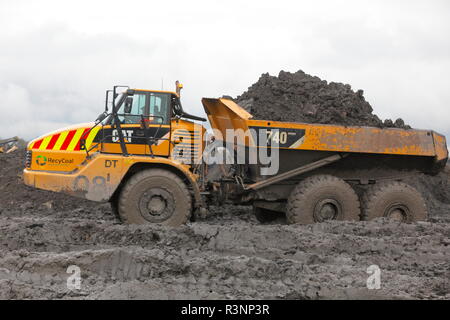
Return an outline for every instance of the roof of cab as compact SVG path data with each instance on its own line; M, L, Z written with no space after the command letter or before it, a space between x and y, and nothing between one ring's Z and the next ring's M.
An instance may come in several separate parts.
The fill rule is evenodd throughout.
M179 95L175 92L171 91L155 90L141 89L134 89L135 91L142 92L149 92L164 93L168 93L173 94L177 96Z

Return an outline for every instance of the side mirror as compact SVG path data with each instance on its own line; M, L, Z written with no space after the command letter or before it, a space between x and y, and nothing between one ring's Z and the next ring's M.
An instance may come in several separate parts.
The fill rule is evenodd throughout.
M96 120L95 121L96 125L97 124L103 121L108 115L107 111L104 112L98 116Z
M133 99L133 97L127 97L125 103L124 109L124 113L129 114L127 113L131 113L132 109Z

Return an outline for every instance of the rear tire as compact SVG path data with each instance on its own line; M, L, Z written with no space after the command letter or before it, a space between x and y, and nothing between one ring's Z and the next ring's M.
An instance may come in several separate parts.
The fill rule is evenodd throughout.
M371 187L362 197L362 220L371 220L378 217L384 217L401 222L409 222L425 220L427 219L427 212L426 203L421 194L414 187L402 182L395 181L391 182L378 183Z
M295 224L293 223L308 224L330 220L345 220L356 221L360 220L360 207L359 200L357 195L351 186L341 179L330 175L317 175L306 178L297 185L288 198L286 214L288 223Z
M178 176L171 172L163 169L148 169L137 173L131 177L122 190L119 198L118 207L119 214L123 222L130 224L139 224L152 223L175 227L185 224L188 220L191 214L191 196L185 183Z

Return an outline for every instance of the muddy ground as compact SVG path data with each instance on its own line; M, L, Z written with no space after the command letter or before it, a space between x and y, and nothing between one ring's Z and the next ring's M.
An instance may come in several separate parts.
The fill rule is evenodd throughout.
M286 225L282 220L263 226L254 219L249 208L228 206L212 209L207 218L175 229L158 226L129 226L120 224L111 212L108 204L99 204L25 187L22 183L23 152L0 156L0 298L5 299L177 299L181 298L218 299L262 299L348 299L450 299L450 202L444 193L449 191L449 169L431 182L431 188L440 183L444 189L438 192L426 192L431 215L429 221L411 224L390 223L382 219L370 222L330 222L306 226ZM381 290L366 289L367 267L377 264L381 270ZM68 290L66 269L72 265L79 266L81 273L81 289ZM424 177L425 184L416 180L425 191L430 180Z

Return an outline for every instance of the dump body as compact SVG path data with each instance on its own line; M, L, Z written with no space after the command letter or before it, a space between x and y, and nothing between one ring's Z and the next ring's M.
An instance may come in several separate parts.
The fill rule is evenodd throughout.
M247 147L266 147L266 143L261 143L258 138L261 131L270 139L276 138L279 148L284 149L332 152L376 154L431 157L436 162L446 161L448 154L445 137L431 130L422 130L387 128L364 127L286 122L263 120L252 120L251 115L231 100L223 98L219 99L202 99L203 105L213 128L218 130L224 137L228 129L235 130L240 129L245 132L250 132L251 139L244 139ZM271 134L271 131L279 131Z
M204 98L202 102L215 134L222 140L235 145L233 149L239 149L236 143L246 148L246 163L238 166L238 179L240 186L230 181L224 188L231 194L238 194L234 201L242 203L271 202L266 208L283 211L283 204L299 182L311 175L323 174L331 175L356 184L370 184L386 180L398 180L420 172L434 174L445 166L448 156L445 137L431 130L423 130L365 127L299 123L262 120L253 120L251 115L231 100L223 98L217 99ZM268 164L249 163L251 150L258 150L258 157L260 149L269 149L273 157L270 164L277 163L276 170L266 170ZM228 137L234 132L239 132L240 139Z

